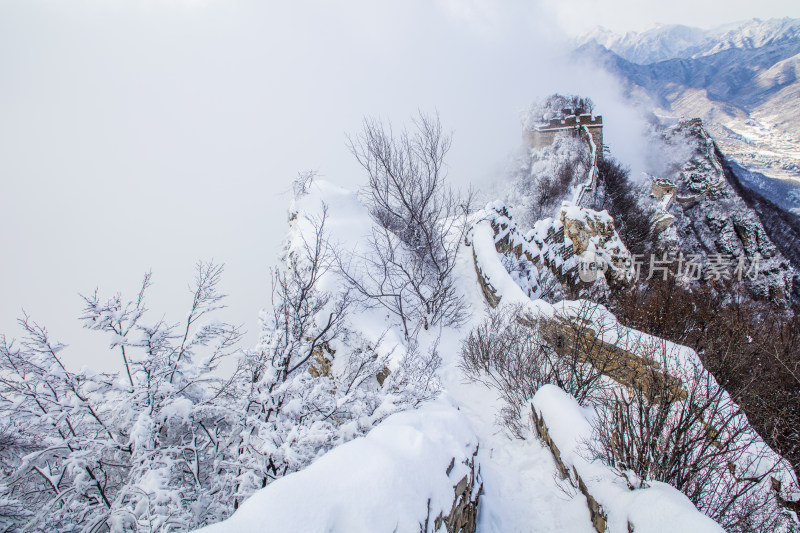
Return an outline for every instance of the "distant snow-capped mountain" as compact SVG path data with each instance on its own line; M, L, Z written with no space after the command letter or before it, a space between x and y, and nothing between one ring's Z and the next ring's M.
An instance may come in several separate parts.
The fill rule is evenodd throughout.
M800 35L800 20L787 18L762 21L758 19L705 29L680 25L670 25L658 24L644 31L618 34L604 28L596 28L579 37L577 41L578 47L591 43L599 45L615 53L628 61L639 64L648 64L675 58L694 58L719 52L730 48L749 49L778 44L798 39Z
M706 30L675 25L661 25L642 32L630 32L620 35L601 29L593 30L578 40L577 54L600 64L624 81L631 98L646 103L657 115L669 117L700 117L723 152L745 170L740 177L744 184L758 191L774 203L797 214L800 210L800 194L786 194L787 186L798 193L800 185L800 20L785 18L762 21L758 19ZM785 181L770 187L770 177Z
M627 32L620 35L604 28L596 28L578 38L578 46L593 44L601 46L627 60L639 64L646 64L678 57L690 57L706 38L706 33L703 29L689 27L681 25L659 25L648 30L641 32Z

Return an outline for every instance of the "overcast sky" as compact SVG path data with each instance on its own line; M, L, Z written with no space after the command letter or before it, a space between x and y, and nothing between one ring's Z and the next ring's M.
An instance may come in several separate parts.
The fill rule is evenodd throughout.
M418 109L439 112L443 123L455 133L449 173L456 183L485 185L502 172L505 157L520 141L520 112L533 100L554 91L583 93L592 97L606 117L606 140L617 156L635 167L639 144L629 127L636 115L621 102L614 80L566 64L564 39L598 24L617 30L638 29L659 22L710 26L753 17L800 16L798 2L636 2L632 0L551 2L545 8L533 2L446 1L264 2L245 0L76 0L70 1L0 0L0 213L2 257L0 332L19 333L13 322L23 307L37 320L50 326L53 335L77 347L70 359L108 369L116 364L75 320L81 308L77 292L134 293L143 272L153 269L155 283L149 308L180 320L189 301L186 289L196 260L213 258L228 265L223 287L230 295L230 317L255 332L257 312L267 303L270 265L274 265L285 228L291 181L299 171L314 169L326 179L354 189L364 178L345 147L345 133L357 131L363 115L378 115L399 124Z

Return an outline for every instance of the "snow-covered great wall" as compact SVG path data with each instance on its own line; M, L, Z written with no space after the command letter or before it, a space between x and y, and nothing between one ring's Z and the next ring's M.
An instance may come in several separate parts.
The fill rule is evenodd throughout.
M200 530L211 533L300 532L558 532L633 531L640 533L675 531L722 532L720 525L698 511L687 497L666 483L634 481L629 474L590 457L594 412L554 385L545 385L527 403L527 435L512 435L497 422L504 403L496 389L465 377L460 354L464 334L503 308L525 322L561 324L587 318L585 301L563 301L553 305L537 298L537 287L531 284L532 277L511 276L502 259L509 254L562 276L565 262L575 261L575 251L611 259L627 253L613 229L613 222L582 208L567 209L560 220L550 220L550 239L544 225L523 237L499 204L491 204L474 215L466 244L460 247L453 275L469 314L462 326L420 330L414 350L439 349L438 396L411 409L388 416L368 433L335 447L301 471L284 476L254 494L227 520ZM302 190L290 210L291 229L286 242L287 250L301 249L323 214L329 243L343 254L359 254L376 224L356 194L316 179ZM660 371L664 376L682 375L681 369L701 366L694 351L620 326L613 315L601 307L593 306L590 328L601 346L612 345L635 358L642 347L661 346L664 357ZM373 309L354 310L349 320L377 352L391 353L387 371L395 372L409 349L400 323L388 313ZM607 225L604 237L590 235L580 247L564 230L564 220L600 221ZM756 475L770 452L758 439L741 464L730 466L739 476ZM601 378L620 393L626 388L641 386L642 382L609 372ZM337 291L346 284L336 268L325 270L320 283L328 290ZM797 486L787 467L771 472L786 487ZM626 277L624 269L614 267L606 273ZM678 382L676 395L691 384ZM563 247L572 249L565 260ZM347 364L334 358L333 366ZM748 463L746 457L763 458ZM705 382L716 387L712 377Z

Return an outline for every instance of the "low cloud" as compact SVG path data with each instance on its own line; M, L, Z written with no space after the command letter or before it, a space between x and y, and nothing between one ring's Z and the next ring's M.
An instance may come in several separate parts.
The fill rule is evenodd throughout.
M84 343L74 331L81 304L75 293L95 288L134 291L142 273L152 268L156 282L153 308L182 311L184 288L196 258L212 258L228 264L224 287L231 296L232 319L254 329L257 312L268 300L268 266L274 264L285 229L291 182L299 171L314 169L324 178L352 188L362 185L364 175L345 147L345 134L357 131L363 116L378 116L399 125L420 110L438 111L444 125L455 132L448 173L457 184L484 186L501 177L509 154L521 144L521 115L531 102L555 91L591 96L606 121L606 143L620 160L641 169L641 117L624 102L617 82L605 73L571 62L569 38L559 30L553 14L539 4L516 1L503 5L475 0L469 3L410 1L392 5L360 0L343 4L220 2L115 2L77 1L67 6L55 1L5 3L0 11L0 56L6 82L0 86L0 169L4 176L0 221L5 229L0 244L5 252L0 331L13 332L13 319L23 306L67 342Z

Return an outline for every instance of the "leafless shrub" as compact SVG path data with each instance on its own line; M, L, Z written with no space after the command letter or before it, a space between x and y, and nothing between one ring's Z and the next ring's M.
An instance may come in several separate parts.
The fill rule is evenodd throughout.
M520 437L522 432L520 410L527 400L544 384L548 382L547 370L545 362L549 355L536 328L523 323L517 320L519 309L513 308L501 308L492 312L484 322L472 330L462 346L460 365L469 378L484 383L498 391L506 404L501 414L506 426Z
M645 486L650 481L662 481L683 492L703 512L732 532L776 531L782 519L774 500L764 481L779 466L774 456L762 443L739 408L699 363L686 362L674 371L682 383L680 391L676 391L674 381L666 377L667 355L665 343L649 346L649 353L641 353L642 357L663 362L659 367L644 367L650 374L646 387L632 387L611 392L597 407L593 438L588 446L592 456L619 470L626 478L633 489Z
M540 290L539 299L543 300L551 304L565 299L564 289L558 277L549 269L540 269L538 279Z
M570 320L561 315L554 318L531 318L523 309L516 307L503 307L493 311L484 322L472 330L462 345L460 365L469 378L486 384L498 390L506 405L501 415L505 423L513 433L521 436L524 429L520 410L542 385L552 383L575 396L581 404L596 396L604 386L602 362L593 360L596 349L596 333L587 325L597 309L596 304L587 303Z
M326 234L327 210L326 205L320 217L306 219L313 229L313 239L303 240L300 249L289 253L284 270L274 268L272 278L272 311L262 326L262 336L270 336L269 355L273 366L278 369L277 380L282 384L293 373L304 366L322 346L328 344L341 333L351 302L349 293L330 294L319 289L319 280L333 265L333 251Z
M443 132L438 118L422 114L414 121L415 132L403 131L396 137L390 127L374 119L365 119L362 132L350 140L350 150L368 174L368 185L364 192L372 216L380 226L372 233L367 253L346 263L339 262L345 277L367 303L386 308L400 318L405 328L406 337L411 337L417 327L458 324L465 318L462 298L454 292L452 275L458 249L467 231L467 218L471 209L472 193L463 198L446 183L445 157L451 146L451 136Z
M610 324L603 320L603 307L591 300L581 300L577 307L567 311L557 312L553 319L539 321L538 324L544 341L555 353L558 357L553 358L554 370L552 380L547 382L556 385L573 396L582 405L595 398L606 386L605 377L617 364L609 350L616 349L603 340L608 328L615 328L617 324Z
M743 289L704 286L686 289L671 276L666 280L652 278L646 285L629 292L614 293L610 303L616 316L630 326L693 348L697 351L705 368L743 409L751 425L768 444L791 464L796 478L800 478L800 397L797 393L800 379L800 309L788 311L766 303L753 301ZM800 502L796 501L791 505L800 510Z

